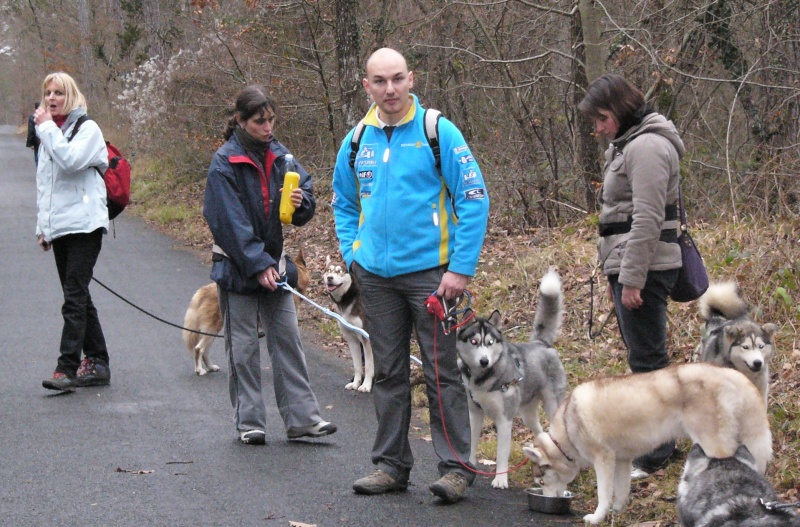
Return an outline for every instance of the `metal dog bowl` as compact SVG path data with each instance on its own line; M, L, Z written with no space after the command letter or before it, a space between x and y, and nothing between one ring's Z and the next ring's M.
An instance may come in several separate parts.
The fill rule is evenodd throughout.
M548 514L568 514L570 511L570 504L574 496L571 492L565 491L563 496L559 497L552 497L544 496L542 489L537 487L525 489L528 499L528 505L530 510Z

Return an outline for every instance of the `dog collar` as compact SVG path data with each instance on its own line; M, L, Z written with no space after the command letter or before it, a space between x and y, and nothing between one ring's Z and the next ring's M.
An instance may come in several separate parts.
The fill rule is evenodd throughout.
M558 442L548 433L549 436L552 441L561 453L569 462L573 463L576 461L568 455L567 454Z

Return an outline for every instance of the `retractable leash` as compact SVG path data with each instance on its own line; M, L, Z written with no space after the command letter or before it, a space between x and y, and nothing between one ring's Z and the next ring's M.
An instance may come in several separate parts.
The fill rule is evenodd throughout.
M472 294L465 290L463 295L459 297L450 305L435 292L425 301L425 306L430 314L441 322L444 335L463 326L475 316L475 310L459 323L456 318L465 313L470 307L472 299ZM438 402L443 430L449 449L460 465L470 472L480 475L495 476L510 473L528 463L527 457L523 461L503 472L491 472L483 471L473 468L463 461L455 450L450 440L444 415L439 375L437 341L434 321L433 341L435 374L438 397ZM464 300L467 300L464 306L460 307Z
M361 335L368 340L370 338L368 333L364 330L353 325L348 322L340 315L314 302L291 286L288 283L285 276L283 276L282 280L276 283L278 286L288 291L317 308L327 315L334 318L345 326Z

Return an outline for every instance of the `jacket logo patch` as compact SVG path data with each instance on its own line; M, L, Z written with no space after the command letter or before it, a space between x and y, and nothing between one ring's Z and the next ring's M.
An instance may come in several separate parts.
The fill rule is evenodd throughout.
M355 164L359 167L377 166L376 155L376 145L372 144L366 144L362 145L356 157Z
M373 171L371 170L367 170L365 171L360 171L358 175L359 178L368 179L372 179L373 177Z
M464 191L465 199L470 200L477 200L486 198L484 188L475 188L477 189L472 189Z
M459 153L465 152L469 150L469 148L467 145L463 145L458 147L453 148L453 153L456 154L461 154Z
M471 163L475 161L473 156L470 154L459 157L458 160L459 164L466 164Z
M462 169L461 173L462 177L462 184L466 186L474 185L479 183L478 172L472 167L466 167Z

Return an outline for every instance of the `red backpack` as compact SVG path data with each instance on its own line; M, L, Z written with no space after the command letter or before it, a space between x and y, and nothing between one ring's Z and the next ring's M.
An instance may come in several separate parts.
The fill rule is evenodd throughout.
M107 203L109 218L113 220L121 213L130 201L130 189L131 167L129 163L122 154L119 149L110 142L106 141L108 156L108 169L103 174L98 167L94 167L102 177L105 183L107 191ZM67 141L71 141L83 123L90 119L87 115L83 115L77 120Z

